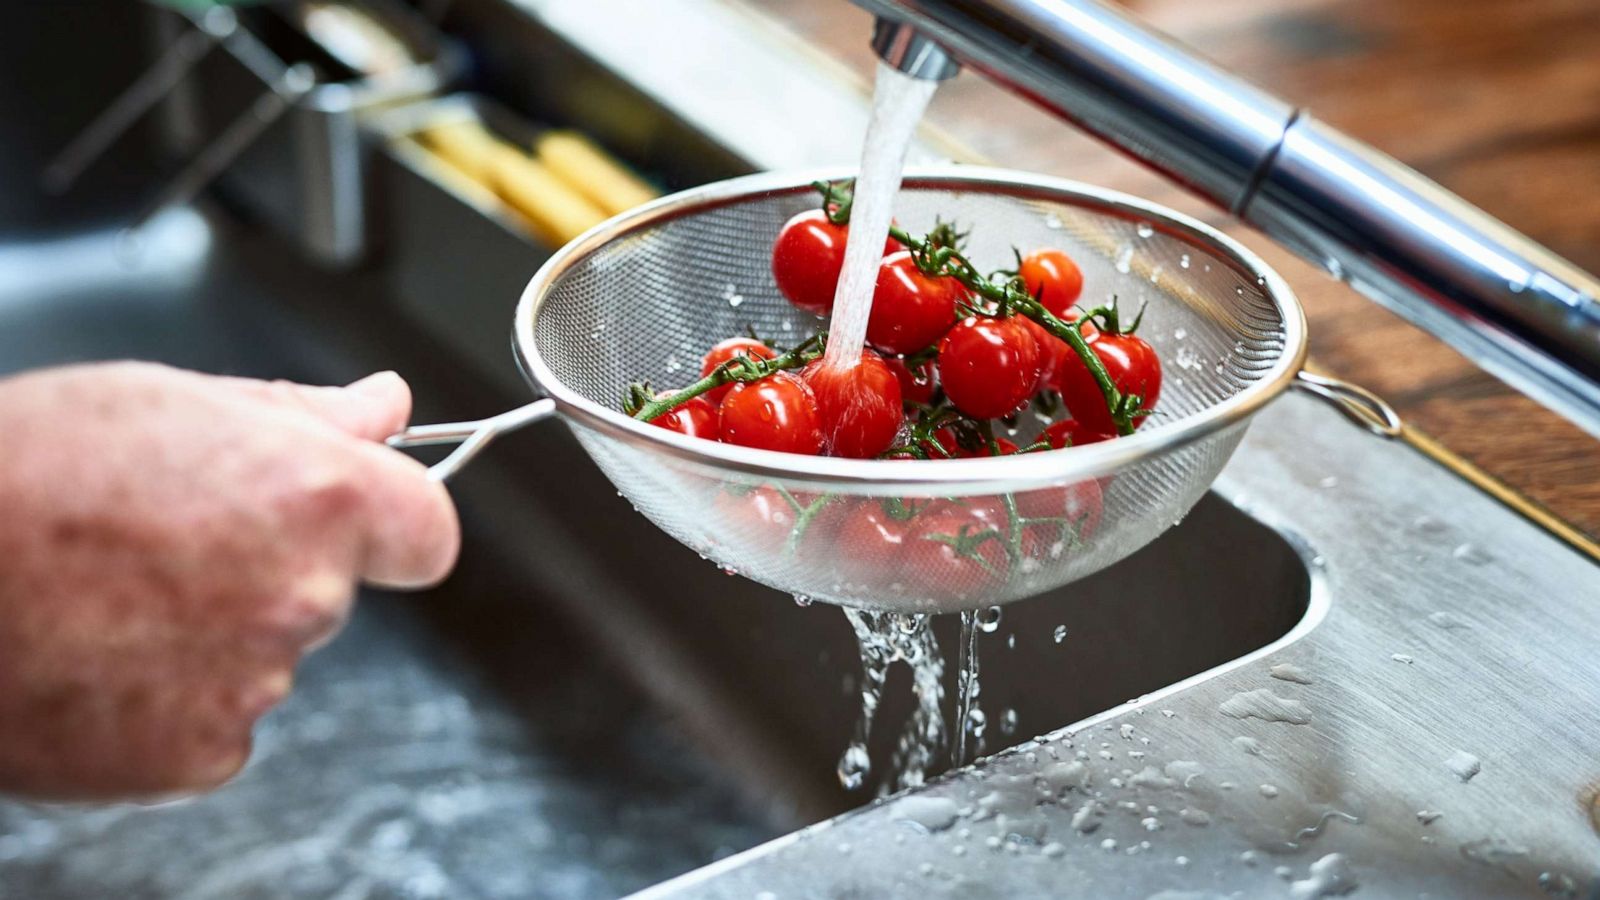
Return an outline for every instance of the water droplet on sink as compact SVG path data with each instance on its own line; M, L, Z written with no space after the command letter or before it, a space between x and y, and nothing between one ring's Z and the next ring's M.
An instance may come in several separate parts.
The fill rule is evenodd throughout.
M1451 771L1464 783L1468 782L1481 772L1481 761L1473 754L1458 750L1444 761L1445 766Z
M1167 718L1172 718L1176 716L1176 712L1170 709L1162 709L1160 711L1161 715Z
M1339 480L1337 476L1330 475L1322 478L1319 482L1320 487L1330 489L1338 486Z
M1411 665L1414 663L1414 659L1411 655L1400 653L1395 653L1391 655L1391 660L1407 665Z
M1483 565L1492 561L1493 557L1482 549L1470 543L1463 543L1454 548L1452 552L1452 557L1470 565Z
M1122 739L1127 740L1132 740L1134 733L1134 725L1125 723L1119 726L1119 733Z
M1288 663L1274 664L1269 670L1270 676L1279 680L1306 685L1310 685L1314 683L1313 679L1298 666Z
M807 607L812 605L814 601L810 596L799 593L793 595L795 603L801 607Z
M1054 642L1058 644L1062 643L1066 638L1069 631L1065 625L1057 625L1052 634Z
M1416 813L1416 817L1420 824L1425 825L1429 825L1443 816L1442 812L1427 810L1420 810Z
M1276 786L1269 784L1263 784L1259 786L1259 791L1262 796L1270 799L1279 796L1279 790Z
M1117 840L1110 838L1105 838L1100 844L1101 850L1114 851L1117 847Z
M1560 898L1576 898L1578 894L1578 887L1574 880L1569 876L1546 871L1541 873L1538 877L1538 884L1545 893Z
M1346 858L1340 853L1330 853L1311 864L1307 879L1293 881L1290 886L1290 895L1293 900L1318 900L1322 898L1343 896L1354 892L1358 886Z
M1448 612L1438 611L1428 615L1429 622L1437 627L1448 630L1465 629L1471 629L1470 625Z
M1206 811L1186 807L1181 809L1179 814L1181 821L1188 825L1196 827L1205 827L1209 825L1211 821L1211 816Z
M912 795L901 798L894 806L894 818L911 823L921 830L930 833L942 831L952 826L958 817L958 808L954 801L941 797L928 797Z
M1249 755L1260 757L1264 757L1264 751L1258 740L1249 736L1241 735L1233 738L1232 743Z
M1270 689L1264 688L1246 692L1239 692L1217 707L1222 714L1235 718L1256 718L1265 721L1303 725L1311 722L1311 713L1306 704L1298 700L1276 696Z

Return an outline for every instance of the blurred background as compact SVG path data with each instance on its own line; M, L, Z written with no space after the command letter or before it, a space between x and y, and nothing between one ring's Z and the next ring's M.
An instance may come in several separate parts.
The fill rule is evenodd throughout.
M7 3L0 61L0 372L86 359L139 357L220 372L339 384L379 368L397 368L417 389L419 422L496 413L526 398L506 340L517 294L552 249L599 220L659 194L755 170L854 162L866 120L871 16L845 0L595 0L290 0L225 8L114 0ZM293 700L264 724L252 768L216 796L157 807L75 811L0 804L0 896L611 896L643 887L863 802L838 790L830 772L851 715L855 653L845 624L717 571L637 520L564 433L553 428L518 436L457 486L469 547L458 575L429 596L372 598L338 642L308 662ZM1600 11L1592 0L1215 0L1129 0L1124 7L1213 60L1398 158L1588 270L1600 270ZM1237 236L1285 273L1309 311L1314 363L1382 394L1419 430L1583 534L1600 538L1600 457L1590 436L1490 377L1469 360L1157 176L978 76L948 81L936 95L913 157L987 162L1111 186L1191 213ZM1254 573L1272 592L1238 585L1244 628L1202 639L1209 611L1158 589L1113 622L1092 598L1016 628L1031 663L1084 686L1054 707L995 689L996 702L1023 714L1007 744L1228 660L1287 631L1305 606L1285 548L1262 537ZM1151 664L1134 674L1098 664L1093 646L1067 661L1042 662L1053 625L1063 622L1143 641ZM1209 500L1184 527L1223 542L1256 526ZM1196 539L1152 548L1174 566L1208 549ZM1249 608L1250 595L1296 594L1299 606Z

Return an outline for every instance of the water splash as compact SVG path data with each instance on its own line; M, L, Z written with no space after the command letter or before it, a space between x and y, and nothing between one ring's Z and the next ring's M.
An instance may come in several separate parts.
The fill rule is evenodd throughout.
M967 611L960 613L960 653L957 681L958 696L956 722L957 733L953 748L952 762L956 767L967 763L969 743L974 754L981 753L986 727L986 718L979 703L981 688L979 681L979 657L977 651L977 638L980 631L991 631L998 623L998 607L993 614L993 624L986 628L981 624L978 611Z
M913 692L917 703L896 745L890 769L894 777L881 780L885 794L892 784L897 789L922 785L937 753L946 745L946 736L943 714L945 664L927 615L871 612L848 609L844 612L856 635L862 663L861 708L850 743L839 760L838 776L842 785L851 791L860 788L872 770L868 742L889 669L897 661L911 668Z
M849 369L857 364L864 341L878 269L891 220L894 199L900 188L904 160L913 132L937 85L936 81L912 78L880 62L875 81L873 109L862 150L860 167L856 183L844 263L834 300L825 365L836 370Z

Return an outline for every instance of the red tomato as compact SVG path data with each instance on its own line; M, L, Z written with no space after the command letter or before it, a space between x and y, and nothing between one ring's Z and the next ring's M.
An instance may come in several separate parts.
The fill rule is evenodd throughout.
M791 543L797 560L808 565L827 565L831 563L835 537L843 523L841 514L846 506L845 498L831 498L815 512L798 542L791 542L803 511L818 500L814 496L792 492L788 497L774 486L762 485L746 493L730 492L720 495L717 501L718 513L729 534L756 553L779 554L789 550Z
M1073 484L1024 492L1015 495L1019 515L1029 519L1062 519L1063 523L1047 522L1033 523L1026 527L1025 534L1041 544L1052 545L1067 533L1075 534L1082 540L1087 540L1096 530L1103 514L1103 488L1097 479L1089 479ZM1061 525L1065 525L1071 532L1063 531Z
M834 225L820 208L794 215L780 230L773 247L772 268L775 280L781 292L798 308L819 315L825 315L831 310L847 244L848 226ZM901 250L899 243L890 238L885 243L884 254Z
M956 305L967 293L965 287L953 278L946 276L933 277L921 272L908 251L900 251L884 258L879 268L866 336L871 345L887 353L914 353L928 347L938 340L956 319Z
M1153 347L1137 335L1100 332L1089 339L1088 344L1101 361L1115 386L1123 393L1141 395L1144 408L1152 408L1158 397L1161 384L1161 364ZM1087 366L1075 354L1058 369L1055 384L1072 416L1090 432L1105 434L1117 433L1103 395ZM1134 417L1133 427L1141 425L1145 417Z
M912 370L901 357L886 357L884 361L900 382L902 398L904 402L926 405L933 402L937 388L934 365L932 360L925 361Z
M1075 262L1063 251L1051 248L1033 250L1023 258L1018 271L1030 294L1037 296L1044 307L1060 318L1065 318L1081 294L1083 286L1083 276Z
M724 340L710 349L703 359L700 375L702 378L708 375L718 366L737 356L743 356L758 359L771 359L778 355L776 351L759 341L749 337L735 337ZM714 404L719 403L733 385L727 384L715 388L703 395Z
M1039 381L1035 384L1035 395L1055 385L1057 372L1068 357L1077 357L1071 347L1063 340L1057 337L1044 326L1022 316L1024 321L1040 346L1044 360ZM1080 312L1076 309L1068 309L1065 314L1057 316L1067 322L1076 322L1080 317ZM1081 330L1086 339L1093 336L1097 331L1093 323L1086 323Z
M719 435L717 408L703 394L692 398L674 409L651 420L650 424L693 437L717 440ZM664 391L656 393L658 398L673 395L676 391Z
M937 368L941 383L949 400L966 415L979 419L1000 418L1016 410L1030 398L1043 364L1043 356L1037 342L1019 317L996 318L973 316L956 323L939 343Z
M813 394L799 378L787 371L779 371L757 381L736 384L720 405L719 428L722 441L743 446L810 455L821 454L824 444L821 417Z
M927 595L931 600L952 597L961 600L975 600L1004 582L1008 569L1008 558L1003 538L980 511L952 504L926 510L914 518L905 545L901 578L910 591Z
M1069 419L1052 423L1043 430L1041 437L1049 441L1052 448L1058 449L1095 443L1113 439L1116 435L1096 432L1089 429L1077 420Z
M909 503L904 517L896 517L877 500L868 500L855 507L839 527L835 546L847 578L871 584L880 584L898 578L904 556L903 547L914 518Z
M823 359L815 360L804 368L801 376L816 400L826 444L832 455L851 458L873 458L892 446L903 421L902 395L899 381L881 356L863 348L859 364L847 370L837 371L826 367Z

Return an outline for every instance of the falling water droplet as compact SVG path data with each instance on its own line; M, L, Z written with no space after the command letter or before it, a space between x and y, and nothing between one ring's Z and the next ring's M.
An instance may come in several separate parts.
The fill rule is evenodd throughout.
M1136 233L1141 238L1148 238L1154 235L1154 229L1149 223L1141 222L1136 225Z
M977 611L976 625L985 633L992 633L997 630L1001 620L1002 614L1001 606L991 606Z
M1174 340L1180 341L1186 339L1188 333L1185 328L1179 327L1174 330L1173 335Z
M1185 253L1180 256L1179 263L1180 267L1184 269L1190 268L1191 264L1191 259L1189 254Z
M1062 228L1064 223L1060 217L1054 211L1046 214L1043 220L1043 224L1048 228L1054 230L1058 230Z
M812 605L814 601L813 598L805 594L797 593L793 595L795 603L801 607L808 607Z
M1064 625L1057 625L1052 634L1055 644L1063 643L1068 634L1068 628Z
M735 308L739 307L744 302L745 298L740 294L736 285L730 282L725 287L722 294L723 299L727 302L730 307Z
M999 723L1001 733L1008 736L1016 733L1018 722L1018 714L1014 708L1009 708L1003 711Z

